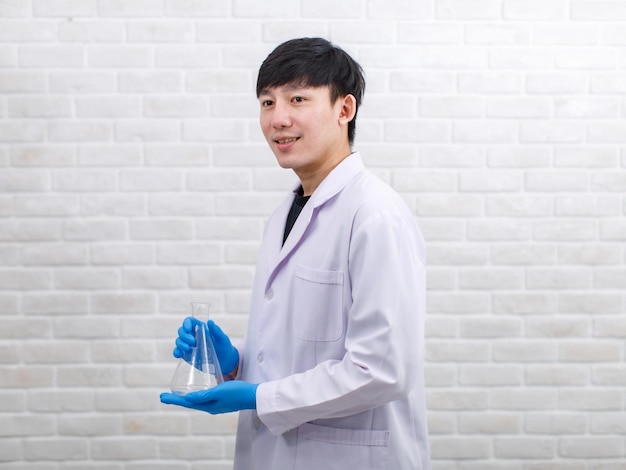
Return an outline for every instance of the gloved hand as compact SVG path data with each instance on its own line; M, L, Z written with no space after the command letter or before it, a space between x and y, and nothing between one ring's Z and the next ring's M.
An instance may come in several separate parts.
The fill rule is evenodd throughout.
M209 333L213 342L220 366L223 374L227 375L234 371L239 363L239 354L236 348L232 344L228 336L210 319L207 325ZM205 325L195 317L186 317L178 331L178 336L173 354L177 358L185 358L195 345L195 328L199 325Z
M219 414L237 411L247 409L256 409L256 392L258 385L243 381L235 380L222 383L210 389L193 392L181 396L170 393L161 393L160 398L161 402L165 404L172 404L207 412L211 414Z

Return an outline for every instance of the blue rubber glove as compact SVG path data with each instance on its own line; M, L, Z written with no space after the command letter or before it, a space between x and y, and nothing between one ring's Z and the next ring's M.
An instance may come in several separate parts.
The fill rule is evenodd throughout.
M256 392L258 385L243 381L235 380L222 383L210 389L193 392L183 395L177 395L170 393L162 393L160 397L161 403L177 405L206 412L212 414L219 414L239 411L246 409L256 409Z
M228 375L236 369L239 363L239 354L236 348L232 344L228 336L211 320L209 320L207 327L215 348L223 375ZM176 340L176 346L172 354L177 358L182 358L186 359L191 350L195 345L195 337L194 333L197 325L204 324L194 317L186 317L178 331L178 336Z

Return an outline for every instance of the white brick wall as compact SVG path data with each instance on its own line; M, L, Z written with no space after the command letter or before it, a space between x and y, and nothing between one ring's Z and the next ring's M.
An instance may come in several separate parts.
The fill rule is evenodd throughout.
M269 0L3 0L0 9L0 469L223 470L231 468L236 416L210 416L161 406L157 394L167 388L176 361L170 356L175 332L191 301L211 301L214 316L233 337L244 334L253 266L265 218L290 186L294 176L278 169L259 132L254 86L258 64L277 43L294 36L328 36L354 55L367 70L368 88L357 126L357 145L370 168L400 191L418 219L428 243L427 393L434 470L626 470L626 98L626 1L540 0Z

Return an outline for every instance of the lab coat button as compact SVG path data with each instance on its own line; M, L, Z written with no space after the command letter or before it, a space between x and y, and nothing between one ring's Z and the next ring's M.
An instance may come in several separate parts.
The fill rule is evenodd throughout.
M260 428L262 423L260 419L257 417L255 417L254 420L254 426L257 430L258 429Z
M262 352L259 352L257 356L257 361L258 363L262 363L264 359L264 356Z
M273 297L273 291L272 289L268 289L265 294L265 298L268 300L271 300Z

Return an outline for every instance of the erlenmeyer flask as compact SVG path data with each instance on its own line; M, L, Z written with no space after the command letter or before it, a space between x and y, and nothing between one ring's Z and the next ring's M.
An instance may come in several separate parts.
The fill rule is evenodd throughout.
M196 344L189 353L180 358L171 383L172 394L184 395L190 392L211 388L223 382L223 376L213 343L206 324L209 312L209 303L192 303L192 316L199 320L194 332Z

